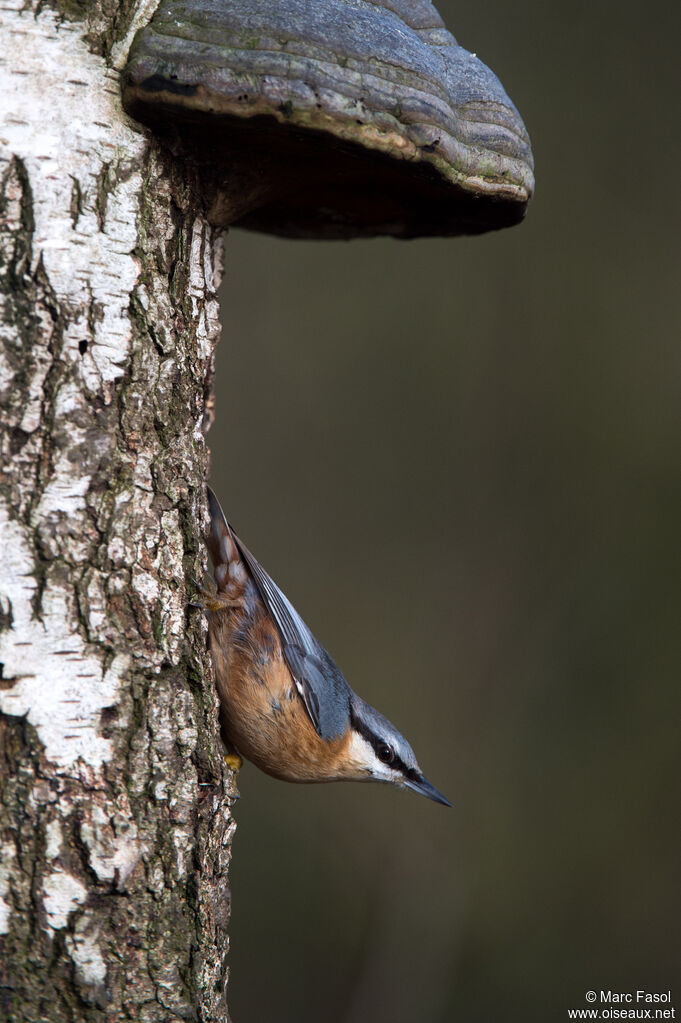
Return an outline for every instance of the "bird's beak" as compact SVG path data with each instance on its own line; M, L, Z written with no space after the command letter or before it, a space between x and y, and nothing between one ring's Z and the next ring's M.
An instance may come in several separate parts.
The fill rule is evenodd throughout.
M436 788L421 775L414 778L408 778L405 782L406 786L416 792L425 796L430 799L446 806L451 807L452 805L443 794L439 792Z

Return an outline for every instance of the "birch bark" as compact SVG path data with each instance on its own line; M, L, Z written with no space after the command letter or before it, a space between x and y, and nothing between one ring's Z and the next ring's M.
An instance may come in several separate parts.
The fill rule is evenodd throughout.
M228 1020L225 1000L232 777L223 765L202 616L187 609L186 579L203 573L204 478L214 351L219 332L216 292L221 266L220 241L207 225L188 169L166 157L121 110L117 72L136 25L152 14L154 5L96 3L73 19L44 4L5 0L0 10L0 928L0 1018L15 1021Z

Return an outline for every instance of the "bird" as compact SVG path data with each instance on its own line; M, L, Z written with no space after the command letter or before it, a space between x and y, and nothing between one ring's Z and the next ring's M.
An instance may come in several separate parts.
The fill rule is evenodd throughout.
M222 733L227 745L237 752L226 756L229 765L238 769L242 756L271 776L288 782L377 781L409 789L441 804L452 805L424 776L410 745L393 724L352 690L341 671L281 590L231 528L213 491L208 487L210 524L207 540L215 577L200 588L208 624L209 643L219 699Z

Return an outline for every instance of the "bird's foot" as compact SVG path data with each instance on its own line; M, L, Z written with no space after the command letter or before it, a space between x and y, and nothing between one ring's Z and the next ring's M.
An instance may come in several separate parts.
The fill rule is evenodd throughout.
M225 763L233 772L237 773L241 768L243 764L243 759L237 752L225 753L224 759Z
M196 579L190 578L191 582L194 586L202 599L189 601L189 606L203 610L212 612L241 606L241 602L229 599L226 595L218 590L215 580L208 576L203 584L199 583Z

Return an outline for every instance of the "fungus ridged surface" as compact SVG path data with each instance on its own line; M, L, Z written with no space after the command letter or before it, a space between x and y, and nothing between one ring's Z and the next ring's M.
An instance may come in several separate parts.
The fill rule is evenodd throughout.
M473 54L460 47L428 0L177 0L163 0L154 17L134 40L123 81L123 99L128 112L195 161L201 175L211 220L222 227L231 224L292 237L346 238L384 234L403 237L476 233L515 224L523 218L534 184L532 154L525 125L495 75Z

